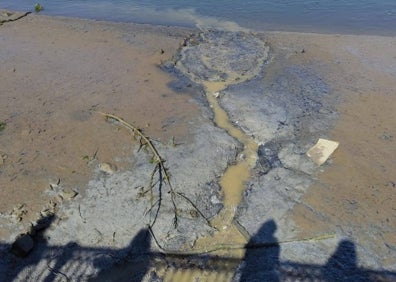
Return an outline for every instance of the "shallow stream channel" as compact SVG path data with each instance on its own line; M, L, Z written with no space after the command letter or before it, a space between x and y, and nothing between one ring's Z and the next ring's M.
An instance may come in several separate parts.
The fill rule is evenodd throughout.
M270 281L279 274L274 267L261 267L265 264L270 265L279 258L278 242L300 241L292 222L285 220L287 213L304 193L312 182L312 175L318 168L304 155L317 137L325 135L337 115L333 109L336 100L329 95L330 89L311 66L305 67L285 64L290 55L286 56L284 50L273 51L261 36L245 31L211 31L203 32L186 39L174 63L179 76L185 76L194 83L201 86L208 105L213 113L212 120L217 127L223 130L237 142L240 146L234 161L229 164L219 180L221 188L223 207L211 220L211 225L217 230L208 236L199 237L194 243L193 249L227 258L233 258L237 261L225 263L230 268L221 281L235 281L258 277ZM219 281L219 272L206 276L199 271L183 271L183 279L203 281ZM267 255L253 254L247 250L251 247L263 247ZM247 266L250 255L258 263L254 266ZM321 238L328 239L334 236L319 234ZM166 281L171 281L174 274L170 274ZM244 258L245 264L238 263ZM275 232L281 237L275 238ZM256 273L260 268L261 275Z
M223 195L223 209L210 222L218 230L213 236L201 238L196 242L196 247L200 249L210 249L217 245L247 244L246 238L234 224L234 218L236 209L240 202L247 183L256 164L258 146L257 142L237 125L231 121L227 113L221 106L218 100L226 88L231 85L242 83L253 78L259 74L268 58L269 48L262 40L248 33L238 32L213 31L211 32L201 33L186 40L185 47L181 49L180 57L176 65L177 69L196 83L203 86L206 98L213 113L213 120L216 126L224 130L242 145L242 151L237 155L235 163L229 166L221 177L220 184ZM244 254L243 249L231 251L226 251L227 255L235 255L241 258Z

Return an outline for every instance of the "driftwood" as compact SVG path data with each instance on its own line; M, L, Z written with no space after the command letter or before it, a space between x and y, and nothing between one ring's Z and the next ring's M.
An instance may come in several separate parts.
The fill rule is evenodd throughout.
M0 19L0 26L5 23L7 22L11 22L16 21L24 17L25 17L31 13L32 12L26 12L14 18L12 18ZM5 13L7 13L6 11ZM12 15L11 13L10 15Z
M189 203L206 222L210 227L211 225L207 218L197 207L191 199L190 199L184 194L175 190L170 180L170 176L168 170L165 166L165 161L161 156L150 138L144 134L142 130L119 117L115 115L101 112L98 112L105 117L107 121L111 121L116 122L123 127L131 131L133 135L140 143L139 152L143 147L151 154L151 158L150 162L154 164L154 168L150 176L148 185L145 190L141 191L138 195L143 196L149 193L150 195L150 208L145 212L151 214L151 211L156 207L156 211L153 218L150 217L150 222L149 226L152 227L155 223L161 208L163 184L165 184L169 187L169 191L174 212L173 223L174 227L176 228L178 224L178 211L176 201L176 197L180 197ZM153 190L158 183L159 200L154 201L154 192ZM158 177L158 181L155 181L156 174Z

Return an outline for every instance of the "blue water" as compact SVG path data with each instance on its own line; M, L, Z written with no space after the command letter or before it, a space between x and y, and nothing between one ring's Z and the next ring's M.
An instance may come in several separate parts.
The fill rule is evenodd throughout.
M103 20L185 26L193 26L198 22L215 25L224 21L232 21L243 27L259 30L282 30L316 32L367 34L396 35L396 0L268 0L172 0L34 0L0 0L0 8L19 10L33 10L35 2L39 2L45 7L43 14L76 17Z

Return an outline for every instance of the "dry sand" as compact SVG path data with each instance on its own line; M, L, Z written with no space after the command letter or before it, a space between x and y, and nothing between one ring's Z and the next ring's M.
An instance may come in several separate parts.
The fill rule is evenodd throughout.
M167 86L174 79L157 66L171 58L183 41L193 30L145 25L121 24L29 15L17 21L5 23L0 29L0 121L7 123L0 135L0 151L4 160L0 165L0 211L6 216L17 204L26 204L27 213L18 224L10 223L7 217L0 218L0 239L8 242L21 224L26 225L37 217L39 212L51 198L46 193L50 184L60 180L64 187L84 187L92 176L93 167L103 162L115 164L120 171L133 167L128 157L134 145L128 133L106 125L98 111L113 113L144 129L149 136L166 143L172 140L190 140L188 123L200 117L200 109L188 93L176 93ZM315 64L322 72L333 92L339 96L339 118L328 136L339 142L340 146L316 176L315 184L311 186L301 201L287 214L295 223L302 236L336 231L336 226L348 233L350 228L354 229L354 241L376 247L383 256L381 263L385 269L396 269L394 257L396 246L396 104L396 38L389 37L307 34L297 33L273 32L264 34L271 47L287 50L295 64ZM88 165L84 156L92 157L96 151L96 160Z

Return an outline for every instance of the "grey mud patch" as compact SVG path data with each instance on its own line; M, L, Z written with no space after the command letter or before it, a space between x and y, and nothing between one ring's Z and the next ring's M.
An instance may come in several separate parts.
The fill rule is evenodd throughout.
M258 144L258 159L242 201L237 210L235 221L252 236L257 232L261 224L273 218L281 227L277 231L285 239L293 237L294 225L283 218L291 210L314 180L314 175L319 169L304 153L320 138L327 135L337 117L336 109L337 98L314 65L298 65L287 61L290 54L283 50L269 50L268 45L260 36L244 32L208 31L191 37L186 40L175 62L176 69L197 84L207 82L223 82L227 87L219 93L218 100L220 105L228 114L231 122L242 130Z
M291 209L294 203L298 201L312 182L314 173L319 169L306 155L307 150L316 142L318 138L326 136L337 116L335 109L336 100L330 88L319 76L314 70L301 66L287 66L276 74L274 81L267 81L265 71L262 78L258 78L242 84L230 87L221 93L220 104L229 114L232 121L254 138L259 145L257 164L244 196L243 202L239 207L236 220L246 228L250 234L255 234L258 227L256 222L251 220L252 215L262 216L264 221L271 218L278 222L287 210ZM289 226L283 235L290 236ZM269 64L268 69L272 68Z
M269 49L270 43L265 42L265 36L241 32L214 31L212 30L187 38L174 63L175 67L184 80L188 77L192 82L207 88L208 95L215 94L218 103L227 114L230 122L258 145L256 165L252 171L241 202L238 206L233 221L238 229L249 241L246 246L264 246L252 252L248 247L243 262L239 264L232 281L289 281L291 272L296 271L294 279L299 279L303 276L319 280L336 280L343 276L348 280L362 280L369 279L365 269L357 267L358 263L365 267L381 269L381 265L377 264L364 253L368 251L374 254L376 250L356 245L348 239L351 235L333 225L321 233L302 238L298 229L290 215L295 205L301 202L308 189L316 180L316 174L330 164L331 160L320 168L306 156L306 151L321 138L328 138L329 133L338 117L337 108L340 97L326 80L326 69L320 62L300 60L298 56L303 56L304 51L297 52L289 49ZM340 271L336 265L341 263L349 269ZM389 273L390 277L394 277L394 273ZM273 265L278 263L280 267Z
M260 76L241 84L233 85L220 93L220 104L228 113L232 122L241 128L259 144L258 155L258 160L249 181L241 203L238 208L234 220L252 237L257 234L264 223L273 220L277 223L276 233L279 241L286 241L299 238L297 228L287 215L300 200L310 186L315 180L315 175L320 169L305 155L309 148L320 138L326 137L338 115L335 109L338 101L331 88L320 75L314 66L300 65L289 63L273 61L266 65ZM319 254L322 260L330 255L335 241L328 240L312 244L309 248L316 246L316 250L311 253L304 252L307 248L307 244L301 244L285 245L282 250L282 258L310 263L317 263ZM287 57L278 50L271 50L278 56ZM312 234L313 237L325 234ZM257 239L264 242L265 238Z
M336 94L316 70L314 65L298 65L287 62L285 51L270 49L270 59L263 63L257 75L239 83L234 82L225 89L219 93L218 101L222 108L227 112L232 123L240 128L258 144L258 159L250 180L246 184L246 190L241 203L237 209L234 221L251 237L258 233L262 224L271 220L275 221L277 225L276 233L280 240L290 240L299 236L296 228L287 215L315 180L315 174L319 169L305 154L310 147L321 137L326 137L338 116L335 109L337 102ZM336 243L332 239L314 244L317 249L310 255L303 251L307 248L306 244L296 244L289 250L287 245L281 255L285 259L300 261L304 254L306 262L316 263L319 255L324 260L330 255ZM255 64L255 59L250 62L243 62L243 68L254 69L250 64ZM201 71L200 79L211 77L206 71ZM266 238L259 238L257 243L265 243ZM193 61L183 64L191 66Z
M129 253L132 239L157 216L156 222L152 229L160 246L170 252L193 246L196 239L203 236L209 236L213 231L188 201L181 197L175 197L179 215L177 228L173 224L173 208L168 187L163 183L161 189L156 179L153 194L154 208L150 209L151 205L150 193L141 194L146 188L154 167L150 160L150 155L143 150L139 151L136 149L131 156L134 169L110 174L96 169L96 177L89 182L84 193L77 196L73 201L64 204L57 213L57 218L45 233L46 250L42 257L49 257L40 262L34 273L42 275L50 272L45 266L55 261L62 266L58 270L71 279L85 279L96 275L99 270L110 267ZM177 145L154 143L157 149L165 160L170 173L173 188L190 199L199 210L209 219L218 213L222 207L222 194L217 180L229 164L233 162L240 145L222 130L203 119L190 126L195 136L193 143ZM17 281L23 281L30 276L32 269L20 267L22 269L15 269ZM107 257L106 252L107 247L118 251L116 257ZM12 259L0 263L0 274L4 272ZM82 268L86 269L82 272L76 271L76 262ZM153 243L150 250L158 250L158 246ZM71 259L66 256L67 251L75 258ZM54 252L58 252L56 258L50 259ZM160 210L156 216L160 196ZM41 248L39 242L36 248ZM66 246L64 249L57 246Z
M223 83L227 87L216 94L219 104L227 113L231 122L259 145L257 154L258 158L250 179L247 183L243 198L236 211L234 222L243 233L257 244L269 244L272 238L280 242L291 242L282 245L282 251L279 257L285 262L298 262L315 265L325 265L339 242L339 238L349 236L337 230L330 230L335 234L328 234L329 230L323 230L323 234L312 234L312 238L325 238L312 242L304 242L304 238L299 237L298 228L288 215L315 181L315 175L320 169L306 155L306 151L321 138L325 138L338 117L336 110L339 98L322 75L322 69L313 62L309 64L299 64L290 59L297 54L290 51L269 49L264 40L255 35L241 32L235 33L220 31L209 31L187 39L175 63L176 69L197 84L214 83ZM268 279L268 271L256 272L267 262L259 253L255 259L257 268L251 267L250 279ZM262 234L262 229L268 222L275 222L274 234ZM239 268L234 279L246 279ZM358 248L359 253L365 251Z
M237 32L210 31L189 37L174 62L164 67L181 76L181 81L171 84L178 89L192 88L191 93L202 106L202 117L189 127L193 136L192 143L176 146L154 143L166 162L174 188L191 199L203 214L210 219L219 213L223 206L221 189L218 183L226 168L235 161L242 145L212 123L211 115L199 86L202 81L221 82L228 83L228 87L219 93L218 101L228 114L231 121L259 144L257 155L258 159L234 219L237 225L247 233L255 244L283 242L297 238L298 234L293 223L287 218L287 214L300 199L314 180L314 176L318 169L304 154L320 137L325 137L337 117L335 110L336 98L330 87L321 77L313 66L304 66L290 63L285 59L268 61L268 48L266 42L252 34ZM16 280L22 281L40 275L59 279L86 280L97 275L99 271L108 268L125 259L132 252L146 254L151 251L159 251L152 239L148 245L140 246L135 239L156 214L156 209L150 209L152 204L147 194L143 196L141 187L146 187L153 167L147 154L136 151L130 156L134 169L110 174L97 171L96 177L89 182L85 193L61 208L58 219L45 234L44 253L34 255L24 265L33 265L35 255L41 259L32 268L22 266L13 271L18 274ZM214 232L201 217L197 216L190 204L182 199L176 199L180 214L178 228L172 226L173 208L166 184L159 190L158 182L153 195L154 203L161 196L161 208L153 229L159 244L167 250L179 250L187 246L192 246L199 237L209 236ZM287 273L285 280L293 276L292 270L309 269L314 277L325 277L327 259L335 249L339 240L333 239L314 242L297 241L281 245L282 252L271 253L282 260L283 273ZM261 267L272 257L261 257L259 249L246 278L242 263L232 281L252 281L264 280L274 274L274 270ZM151 272L141 281L163 281L155 272ZM0 275L14 262L8 258L0 263ZM278 58L285 58L286 54L281 50L270 50ZM270 226L273 234L259 233L263 226ZM345 250L352 250L347 241ZM239 55L251 53L247 58ZM211 60L213 54L217 59Z
M151 219L157 216L156 222L152 228L161 246L170 250L177 250L186 245L192 245L199 236L205 236L212 231L203 218L196 214L193 206L182 198L175 198L179 214L177 229L172 224L173 208L170 197L169 189L165 183L160 184L154 176L153 202L155 207L150 209L151 205L150 192L142 193L147 190L148 183L155 164L150 163L150 156L143 151L135 151L132 156L134 169L110 175L99 172L96 178L90 181L84 197L73 202L62 211L66 220L61 220L56 228L48 233L51 238L50 242L56 244L65 244L70 238L74 238L83 245L93 245L106 246L110 244L116 247L125 247L134 234L149 224ZM166 161L166 165L169 169L172 185L177 192L181 192L190 199L207 218L213 217L222 207L221 201L222 195L216 180L222 172L235 157L238 146L234 141L220 130L210 125L203 124L196 128L194 143L174 146L156 143L156 147ZM161 205L157 215L157 207Z
M203 32L186 39L180 53L176 58L176 66L181 72L192 80L200 84L204 82L224 82L228 84L235 83L253 77L258 74L267 58L268 54L268 46L260 39L252 34L244 32L234 32L214 30Z
M307 242L299 236L298 228L290 218L289 214L314 182L319 167L306 156L306 151L321 138L326 138L338 116L336 109L339 97L327 82L322 74L323 69L314 62L299 64L291 59L299 54L289 50L269 49L265 39L249 33L236 33L221 31L210 31L192 37L186 40L174 64L183 77L188 77L195 83L203 85L207 83L223 83L226 87L217 94L218 103L228 114L230 121L258 144L257 161L246 187L242 201L237 208L234 220L240 231L250 239L249 243L258 244L267 244L275 240L281 243L282 252L277 256L286 264L296 262L314 265L325 265L330 262L329 258L336 250L338 243L340 248L345 244L349 247L348 254L341 254L347 260L353 260L352 248L347 241L339 242L339 238L348 237L344 232L335 229L323 230L323 234L312 234L312 238L324 238ZM242 279L267 280L272 274L266 270L258 271L268 261L264 251L259 252L253 259L255 264L247 267L252 271L244 278L243 263L238 267L234 280ZM268 234L269 230L262 230L269 222L274 222L273 234ZM338 274L329 270L329 276ZM359 279L360 273L352 272ZM363 248L358 248L357 252L364 252Z

